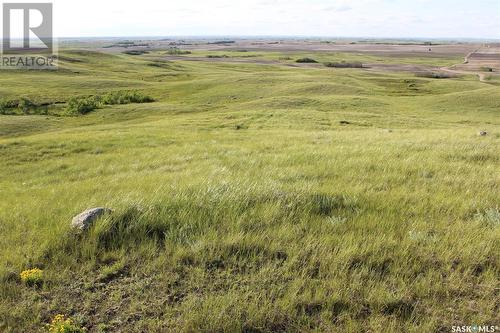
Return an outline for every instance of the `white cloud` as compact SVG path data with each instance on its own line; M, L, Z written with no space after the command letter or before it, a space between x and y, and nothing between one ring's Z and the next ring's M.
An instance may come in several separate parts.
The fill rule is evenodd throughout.
M478 37L500 38L500 1L492 0L476 0L472 11L467 0L352 0L265 0L256 2L228 0L184 0L180 1L136 0L109 1L97 0L54 0L56 13L56 35L61 36L136 36L155 35L159 36L186 35L287 35L413 37Z

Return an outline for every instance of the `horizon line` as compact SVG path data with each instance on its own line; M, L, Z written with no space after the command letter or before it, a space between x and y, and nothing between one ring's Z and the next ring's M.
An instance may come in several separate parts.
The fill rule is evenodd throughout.
M119 38L146 38L159 39L198 38L204 39L213 38L221 38L225 39L229 38L240 39L263 38L278 38L289 39L300 38L323 39L357 39L380 40L384 39L395 40L474 40L483 41L487 40L496 41L500 41L500 37L460 37L456 36L452 37L423 37L415 36L409 37L367 36L343 36L321 35L233 35L229 34L199 35L182 35L113 35L91 36L69 36L53 37L56 39L85 39L110 38L114 39Z

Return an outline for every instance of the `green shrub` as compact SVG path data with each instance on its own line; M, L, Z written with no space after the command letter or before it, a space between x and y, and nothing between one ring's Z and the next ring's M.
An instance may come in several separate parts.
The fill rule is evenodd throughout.
M161 68L170 69L171 67L168 62L156 61L157 62L148 63L147 66Z
M217 41L207 43L209 44L220 45L228 44L232 44L236 43L236 41L230 40L225 40L221 41Z
M26 114L30 113L30 111L36 111L41 106L27 98L23 97L18 100L6 100L4 99L0 100L0 114L17 114L20 112Z
M183 50L176 47L172 47L174 48L171 48L166 52L170 55L182 55L191 54L191 52L187 50Z
M147 103L154 102L154 99L149 96L143 94L143 93L136 91L117 91L115 92L111 92L107 94L102 97L102 103L106 105L126 104L135 103Z
M54 103L52 102L36 103L25 97L21 97L20 99L14 100L0 100L0 114L6 115L8 114L12 115L29 114L33 114L44 115L48 114L48 107Z
M297 63L317 63L317 61L311 58L310 58L304 57L306 58L301 58L296 60Z
M434 72L427 71L423 72L419 72L415 73L415 76L419 77L428 78L441 79L450 78L454 78L457 76L455 75L450 73L440 72Z
M481 67L480 70L486 72L493 72L494 70L493 68L489 67Z
M22 97L18 102L17 106L20 111L26 114L27 112L28 114L29 110L35 108L37 105L33 102L27 98Z
M86 114L100 107L101 103L100 98L96 96L90 96L88 97L74 97L69 100L67 104L67 112L74 114Z
M129 55L140 55L147 54L150 52L143 50L130 50L122 52L122 53Z
M0 100L0 114L4 114L3 115L7 113L8 106L8 102L5 100Z
M328 62L324 64L326 67L341 68L363 68L363 64L360 62L348 62L342 61L340 62Z
M75 97L71 98L67 103L67 111L72 114L86 114L105 105L112 105L136 103L145 103L154 102L153 98L137 91L118 91L114 92L111 92L101 96Z
M229 56L225 55L207 55L207 58L229 58Z

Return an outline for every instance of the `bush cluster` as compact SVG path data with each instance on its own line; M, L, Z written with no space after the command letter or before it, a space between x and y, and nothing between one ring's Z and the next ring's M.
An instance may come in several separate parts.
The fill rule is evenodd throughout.
M183 50L176 47L172 47L167 50L167 54L172 55L182 55L191 54L191 52L187 50Z
M229 58L229 56L228 56L224 54L225 55L207 55L207 58Z
M296 60L297 63L317 63L317 61L311 58L310 58L304 57L306 58L301 58Z
M480 70L486 72L494 72L494 69L491 67L481 67Z
M111 92L102 96L102 103L106 105L126 104L135 103L147 103L154 102L153 98L142 93L138 91L118 91L114 92Z
M122 52L122 53L129 55L140 55L147 54L150 52L143 50L130 50Z
M67 112L75 114L85 114L90 112L100 107L100 98L97 96L91 96L87 97L71 97L67 103Z
M449 73L441 72L431 72L427 71L425 72L418 72L415 74L417 77L430 78L438 79L453 78L457 76Z
M340 62L328 62L324 64L326 67L341 68L363 68L363 64L360 62L350 62L342 61Z
M210 42L207 44L212 44L216 45L223 44L221 45L226 44L233 44L237 42L233 40L224 40L222 41L218 41Z
M6 114L7 112L8 107L9 109L8 102L9 101L4 100L0 100L0 114Z
M114 92L111 92L101 96L74 97L69 100L67 104L67 112L75 114L86 114L105 105L113 105L137 103L147 103L154 102L153 98L137 91L118 91Z
M14 114L19 113L14 109L17 109L24 114L28 114L30 110L37 109L39 105L27 98L23 97L18 100L0 100L0 114Z

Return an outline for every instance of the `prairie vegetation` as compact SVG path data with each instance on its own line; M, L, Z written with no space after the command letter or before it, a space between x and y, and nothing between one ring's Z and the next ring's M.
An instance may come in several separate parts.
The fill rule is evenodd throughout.
M210 58L229 58L229 56L224 54L220 55L208 55L205 57Z
M172 47L167 50L167 54L172 55L185 55L190 54L192 53L188 50L186 50L180 49L176 47Z
M492 67L488 67L484 66L486 67L481 67L480 70L486 72L494 72L494 69Z
M488 84L468 76L438 80L409 73L377 72L354 68L336 71L323 67L298 67L202 61L163 61L160 54L127 55L63 50L59 72L1 72L0 83L0 109L19 108L10 102L22 98L39 105L52 101L66 102L82 116L29 115L0 115L0 311L0 332L41 332L62 327L93 332L417 332L450 331L453 324L498 322L499 233L500 86L493 80ZM102 206L112 208L114 213L97 221L90 230L80 235L70 231L71 218L85 209ZM329 55L313 55L322 62Z
M300 58L295 61L298 63L316 63L319 62L314 59L307 57L303 57L305 58Z
M138 91L113 91L102 95L97 95L74 97L69 98L66 102L47 101L43 103L37 103L25 97L11 100L0 100L0 114L7 115L48 115L67 116L81 114L85 114L106 105L126 104L135 103L149 103L155 100L151 97L146 95ZM63 112L57 106L66 106Z
M452 73L441 72L429 71L422 71L416 73L415 76L420 77L428 78L441 79L446 79L453 78L457 77L457 75Z
M145 50L126 50L128 51L124 51L121 53L128 55L135 55L137 56L142 55L150 53L149 52Z
M35 102L25 97L20 97L22 98L6 100L8 99L0 99L0 115L4 115L25 114L23 115L32 114L47 114L47 104L42 105Z
M135 91L115 91L102 95L83 97L72 97L67 104L67 110L69 114L85 114L105 105L112 105L136 103L150 103L154 101L154 99L139 92Z
M350 62L343 61L339 62L329 62L325 63L326 68L327 67L340 68L363 68L363 64L360 62Z

